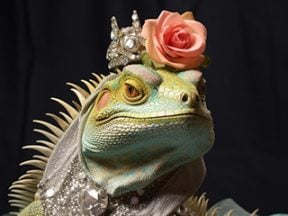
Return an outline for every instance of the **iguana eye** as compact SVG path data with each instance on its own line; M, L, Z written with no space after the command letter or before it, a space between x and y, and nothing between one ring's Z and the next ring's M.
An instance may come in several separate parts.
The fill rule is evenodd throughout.
M128 98L134 98L139 96L140 94L140 92L133 86L127 83L125 85L125 93Z
M137 103L141 102L145 95L144 93L144 89L145 87L139 81L132 79L128 79L130 80L126 80L123 86L123 89L122 94L124 98L127 103Z

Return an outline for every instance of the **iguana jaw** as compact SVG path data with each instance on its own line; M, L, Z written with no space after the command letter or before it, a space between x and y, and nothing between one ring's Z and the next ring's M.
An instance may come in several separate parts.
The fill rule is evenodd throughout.
M140 121L152 123L155 122L159 122L167 120L171 120L172 121L176 119L176 120L189 118L198 118L203 119L203 120L212 122L211 114L210 116L209 113L200 112L194 109L181 109L171 111L173 110L164 111L149 113L142 113L130 115L132 113L118 112L112 115L106 116L101 115L95 118L95 125L101 125L113 120L119 118L123 119L125 122L125 119L134 119L139 122Z
M102 130L95 131L95 135L94 140L89 140L82 138L82 153L88 172L96 183L107 190L113 197L124 193L144 187L152 181L162 175L183 164L194 160L207 152L211 147L214 140L213 125L211 121L196 114L187 113L180 115L155 117L146 119L127 117L121 117L115 118L104 125ZM110 144L105 146L101 139L110 139ZM97 134L103 135L97 139ZM107 138L102 136L107 133ZM98 129L103 126L99 126Z

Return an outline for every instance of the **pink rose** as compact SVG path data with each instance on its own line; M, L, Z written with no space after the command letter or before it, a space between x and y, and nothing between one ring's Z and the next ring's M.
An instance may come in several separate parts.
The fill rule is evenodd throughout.
M187 12L181 15L177 12L173 13L168 11L163 11L157 19L152 19L146 20L142 30L142 35L146 40L146 50L148 55L154 62L171 66L177 69L188 69L196 68L202 64L205 58L202 54L204 52L206 44L206 36L207 32L205 26L199 22L195 21L191 12Z

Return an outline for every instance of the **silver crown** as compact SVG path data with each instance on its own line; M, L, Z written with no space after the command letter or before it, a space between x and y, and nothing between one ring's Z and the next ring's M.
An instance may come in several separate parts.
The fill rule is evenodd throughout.
M110 36L112 40L108 48L106 55L106 59L109 60L108 67L110 69L126 65L130 62L136 62L141 60L142 55L145 51L144 42L144 38L140 35L142 30L140 20L139 22L139 17L136 10L134 10L132 16L132 26L126 27L119 29L116 18L113 16L111 19L111 34Z

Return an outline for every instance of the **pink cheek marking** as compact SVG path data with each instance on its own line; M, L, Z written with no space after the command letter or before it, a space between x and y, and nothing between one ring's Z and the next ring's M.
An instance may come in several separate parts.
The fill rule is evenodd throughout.
M99 99L97 104L96 107L97 110L101 110L103 108L109 103L111 98L110 93L109 91L104 91L106 92L102 93L101 98Z

